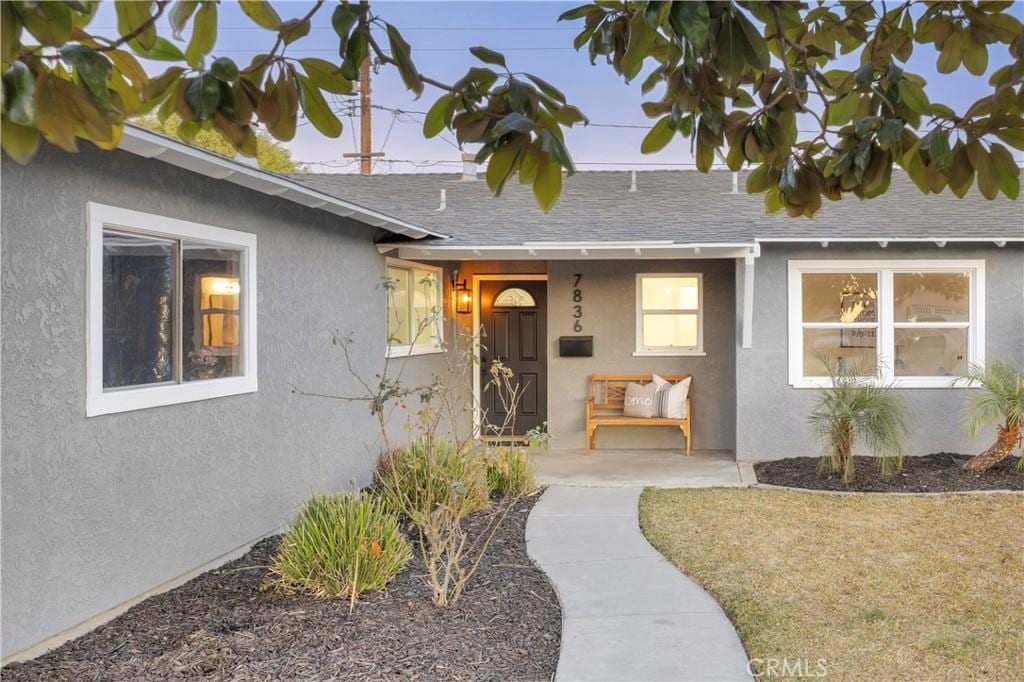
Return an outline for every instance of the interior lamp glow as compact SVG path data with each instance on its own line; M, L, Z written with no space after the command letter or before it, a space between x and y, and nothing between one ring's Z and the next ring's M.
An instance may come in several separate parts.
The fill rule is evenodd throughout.
M236 295L240 293L240 283L238 278L214 277L210 279L210 293L216 295Z

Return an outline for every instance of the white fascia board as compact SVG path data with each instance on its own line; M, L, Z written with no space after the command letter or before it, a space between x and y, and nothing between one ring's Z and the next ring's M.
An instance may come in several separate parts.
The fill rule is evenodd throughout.
M758 245L754 243L677 244L669 242L572 242L540 244L533 242L528 244L514 245L486 246L407 243L403 244L387 243L378 244L378 250L383 253L397 251L400 257L415 260L575 260L588 258L598 260L648 260L672 258L683 259L702 258L742 258L748 256L758 256L760 252Z
M296 203L353 219L362 223L416 239L428 237L447 238L446 235L415 225L383 213L354 204L305 186L288 178L254 168L214 153L192 147L182 142L127 123L118 148L143 157L156 159L187 170L218 179Z
M938 235L927 237L890 237L886 236L864 237L837 237L833 236L803 237L786 237L756 238L755 243L874 243L884 241L890 243L934 243L938 242L951 243L984 243L1000 241L1007 242L1024 242L1024 235L1017 237L996 236L978 237L951 237Z

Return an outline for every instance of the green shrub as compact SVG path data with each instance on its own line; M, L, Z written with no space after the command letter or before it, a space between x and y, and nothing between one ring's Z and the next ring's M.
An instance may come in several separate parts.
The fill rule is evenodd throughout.
M537 487L535 477L534 468L527 452L521 448L505 447L496 448L488 454L487 463L487 477L489 490L517 496L532 493Z
M317 495L308 500L289 529L276 556L265 586L287 593L300 592L323 598L356 598L364 591L382 589L403 569L411 557L411 546L400 530L398 517L379 497L366 493L340 493L332 495Z
M440 439L417 439L404 448L395 449L385 454L378 467L377 478L382 494L392 509L417 523L417 516L433 514L440 506L454 511L459 518L487 508L489 495L485 462L479 454Z

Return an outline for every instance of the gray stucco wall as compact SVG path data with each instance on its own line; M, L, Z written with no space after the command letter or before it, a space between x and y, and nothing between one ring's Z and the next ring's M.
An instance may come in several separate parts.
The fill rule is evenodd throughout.
M329 335L334 330L354 334L353 360L370 377L381 368L386 335L384 299L379 287L384 262L373 246L371 228L122 152L65 154L48 147L26 168L3 160L2 225L2 424L2 625L3 655L9 655L180 575L286 523L308 493L369 483L377 452L377 430L364 405L299 396L290 387L352 395L358 391ZM256 393L91 418L85 418L86 201L95 201L253 233L258 236L259 389ZM429 374L430 358L415 361L413 373Z
M982 259L986 260L986 357L1008 358L1024 365L1024 245L1017 243L998 248L993 245L958 246L951 243L941 249L930 243L926 245L891 244L887 247L831 244L826 250L817 245L801 247L792 245L764 246L756 264L753 330L753 348L737 350L736 386L737 459L771 459L819 454L820 450L804 421L815 397L815 390L790 387L788 380L787 272L789 259ZM959 413L971 389L902 389L914 422L914 431L906 450L910 456L943 451L976 452L986 446L993 436L988 432L969 442L958 428Z
M590 392L590 376L601 373L692 373L691 393L694 415L692 447L702 449L732 449L735 445L735 365L734 264L733 260L690 260L600 261L549 261L548 304L549 364L548 397L549 429L556 439L553 448L580 448L585 446L584 403ZM704 273L704 357L635 357L636 273ZM684 441L677 428L652 428L608 427L597 431L597 448L681 448ZM583 334L595 337L593 358L559 358L556 340L563 335L574 335L572 291L575 273L580 273L583 296Z

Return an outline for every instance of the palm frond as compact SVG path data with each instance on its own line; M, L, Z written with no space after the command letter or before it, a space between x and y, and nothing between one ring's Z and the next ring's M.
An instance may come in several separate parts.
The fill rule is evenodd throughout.
M1024 426L1024 373L1014 362L996 359L984 365L971 364L967 373L956 380L955 385L975 385L980 387L980 392L970 398L965 406L961 416L961 420L964 430L969 437L974 437L984 428L994 423L1002 421L1008 426Z

